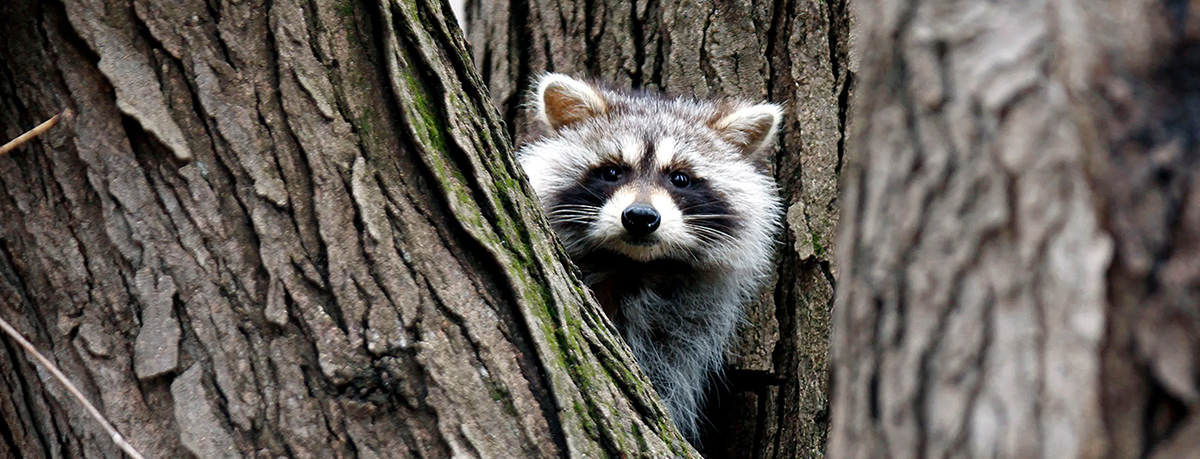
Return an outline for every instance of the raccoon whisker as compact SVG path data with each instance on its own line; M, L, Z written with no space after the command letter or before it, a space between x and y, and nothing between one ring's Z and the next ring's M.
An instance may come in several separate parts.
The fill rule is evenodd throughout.
M727 233L714 229L701 226L692 226L691 229L696 237L704 241L717 243L724 242L732 242L737 241L735 237Z
M710 223L715 224L719 223L724 218L696 218L690 219L685 217L683 221L689 224L688 227L693 228L715 231L732 237L729 231L722 230L705 225L705 223Z
M595 250L601 247L597 243L579 240L567 240L560 237L559 239L562 243L564 247L569 253L590 252Z
M711 242L715 243L720 242L731 242L736 241L734 237L725 233L714 229L701 226L697 226L692 228L692 229L697 237L706 242Z
M565 208L563 209L554 209L547 212L550 215L567 213L590 214L595 214L599 212L598 208L589 209L581 208L576 209L572 208Z
M697 203L699 204L694 204L686 206L679 207L680 212L686 212L690 210L698 208L703 206L710 205L710 203Z
M608 197L604 196L593 190L585 187L583 189L593 196L600 199L601 202L607 201Z
M586 204L557 204L552 207L554 209L585 208L588 209L597 209L601 207L599 206L592 205Z
M578 211L586 211L593 212L599 210L599 207L583 206L561 206L549 210L551 213L555 212Z
M591 222L571 221L552 221L550 225L556 229L567 227L586 227L591 225Z
M724 231L718 229L705 226L701 225L689 225L689 228L695 231L700 232L704 232L732 238L732 235Z
M548 217L552 220L570 220L593 221L598 217L594 214L549 214Z
M710 237L698 236L698 240L697 244L701 246L706 246L719 245L721 242Z
M586 225L592 223L592 220L563 219L559 219L557 220L552 220L551 223L554 224L579 224Z
M595 213L600 209L596 208L555 208L557 209L552 209L548 212L549 214L560 213Z
M568 216L566 217L575 216L581 216L594 217L600 214L597 212L575 211L562 211L558 212L551 212L546 214L549 216Z
M547 213L547 215L552 216L594 216L599 214L596 212L580 211L572 210L564 210L560 211L555 211Z
M711 202L701 202L699 203L695 203L687 206L681 207L679 209L682 213L690 210L704 207L713 205Z
M707 237L699 237L699 244L706 246L714 247L718 247L724 244L730 243L731 241L721 239L717 238Z
M686 221L703 220L723 219L728 218L733 218L729 215L717 214L698 214L694 215L685 215L681 218Z

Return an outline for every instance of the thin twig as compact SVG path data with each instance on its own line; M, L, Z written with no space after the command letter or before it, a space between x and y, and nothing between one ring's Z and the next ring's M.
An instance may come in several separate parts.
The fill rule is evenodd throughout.
M136 459L145 459L132 445L130 445L125 439L97 409L89 402L78 388L68 380L66 376L51 362L47 359L29 342L23 337L4 319L0 317L0 328L26 351L31 355L57 379L63 384L71 395L81 402L89 413L97 420L110 436L113 442L129 456Z
M31 140L55 125L59 121L60 117L70 116L71 112L69 108L63 112L54 116L48 120L21 135L0 147L0 156L1 156Z

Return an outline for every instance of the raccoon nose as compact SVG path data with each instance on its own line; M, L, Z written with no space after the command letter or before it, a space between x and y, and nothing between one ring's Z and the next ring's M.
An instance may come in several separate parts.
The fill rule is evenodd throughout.
M660 223L660 215L654 208L643 204L634 204L625 209L622 214L622 223L625 229L630 233L636 235L644 235L654 232L658 227Z

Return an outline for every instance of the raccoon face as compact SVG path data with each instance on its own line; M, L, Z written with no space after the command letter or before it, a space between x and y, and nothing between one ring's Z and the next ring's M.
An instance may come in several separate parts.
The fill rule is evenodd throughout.
M741 225L738 213L731 209L727 197L715 189L703 165L690 164L686 159L687 152L674 137L664 137L656 141L631 134L611 143L598 139L600 162L579 171L569 186L548 190L543 203L552 224L574 255L597 250L607 250L641 261L669 258L697 258L699 249L714 246L733 238Z
M556 232L572 256L577 258L596 253L613 253L641 262L669 259L698 264L729 262L728 257L752 256L770 248L761 246L772 237L778 204L772 181L754 168L745 156L770 147L780 115L779 107L769 104L753 105L728 101L709 102L610 92L562 75L552 74L543 77L529 105L548 134L521 149L520 160Z

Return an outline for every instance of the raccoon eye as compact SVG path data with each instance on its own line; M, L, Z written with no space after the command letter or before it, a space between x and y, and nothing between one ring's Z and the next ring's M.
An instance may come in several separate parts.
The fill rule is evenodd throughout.
M677 171L671 175L671 183L677 187L682 188L686 187L690 185L691 181L690 177L686 174L682 172Z
M613 166L603 168L600 172L600 177L604 180L608 182L615 182L619 180L621 176L621 170Z

